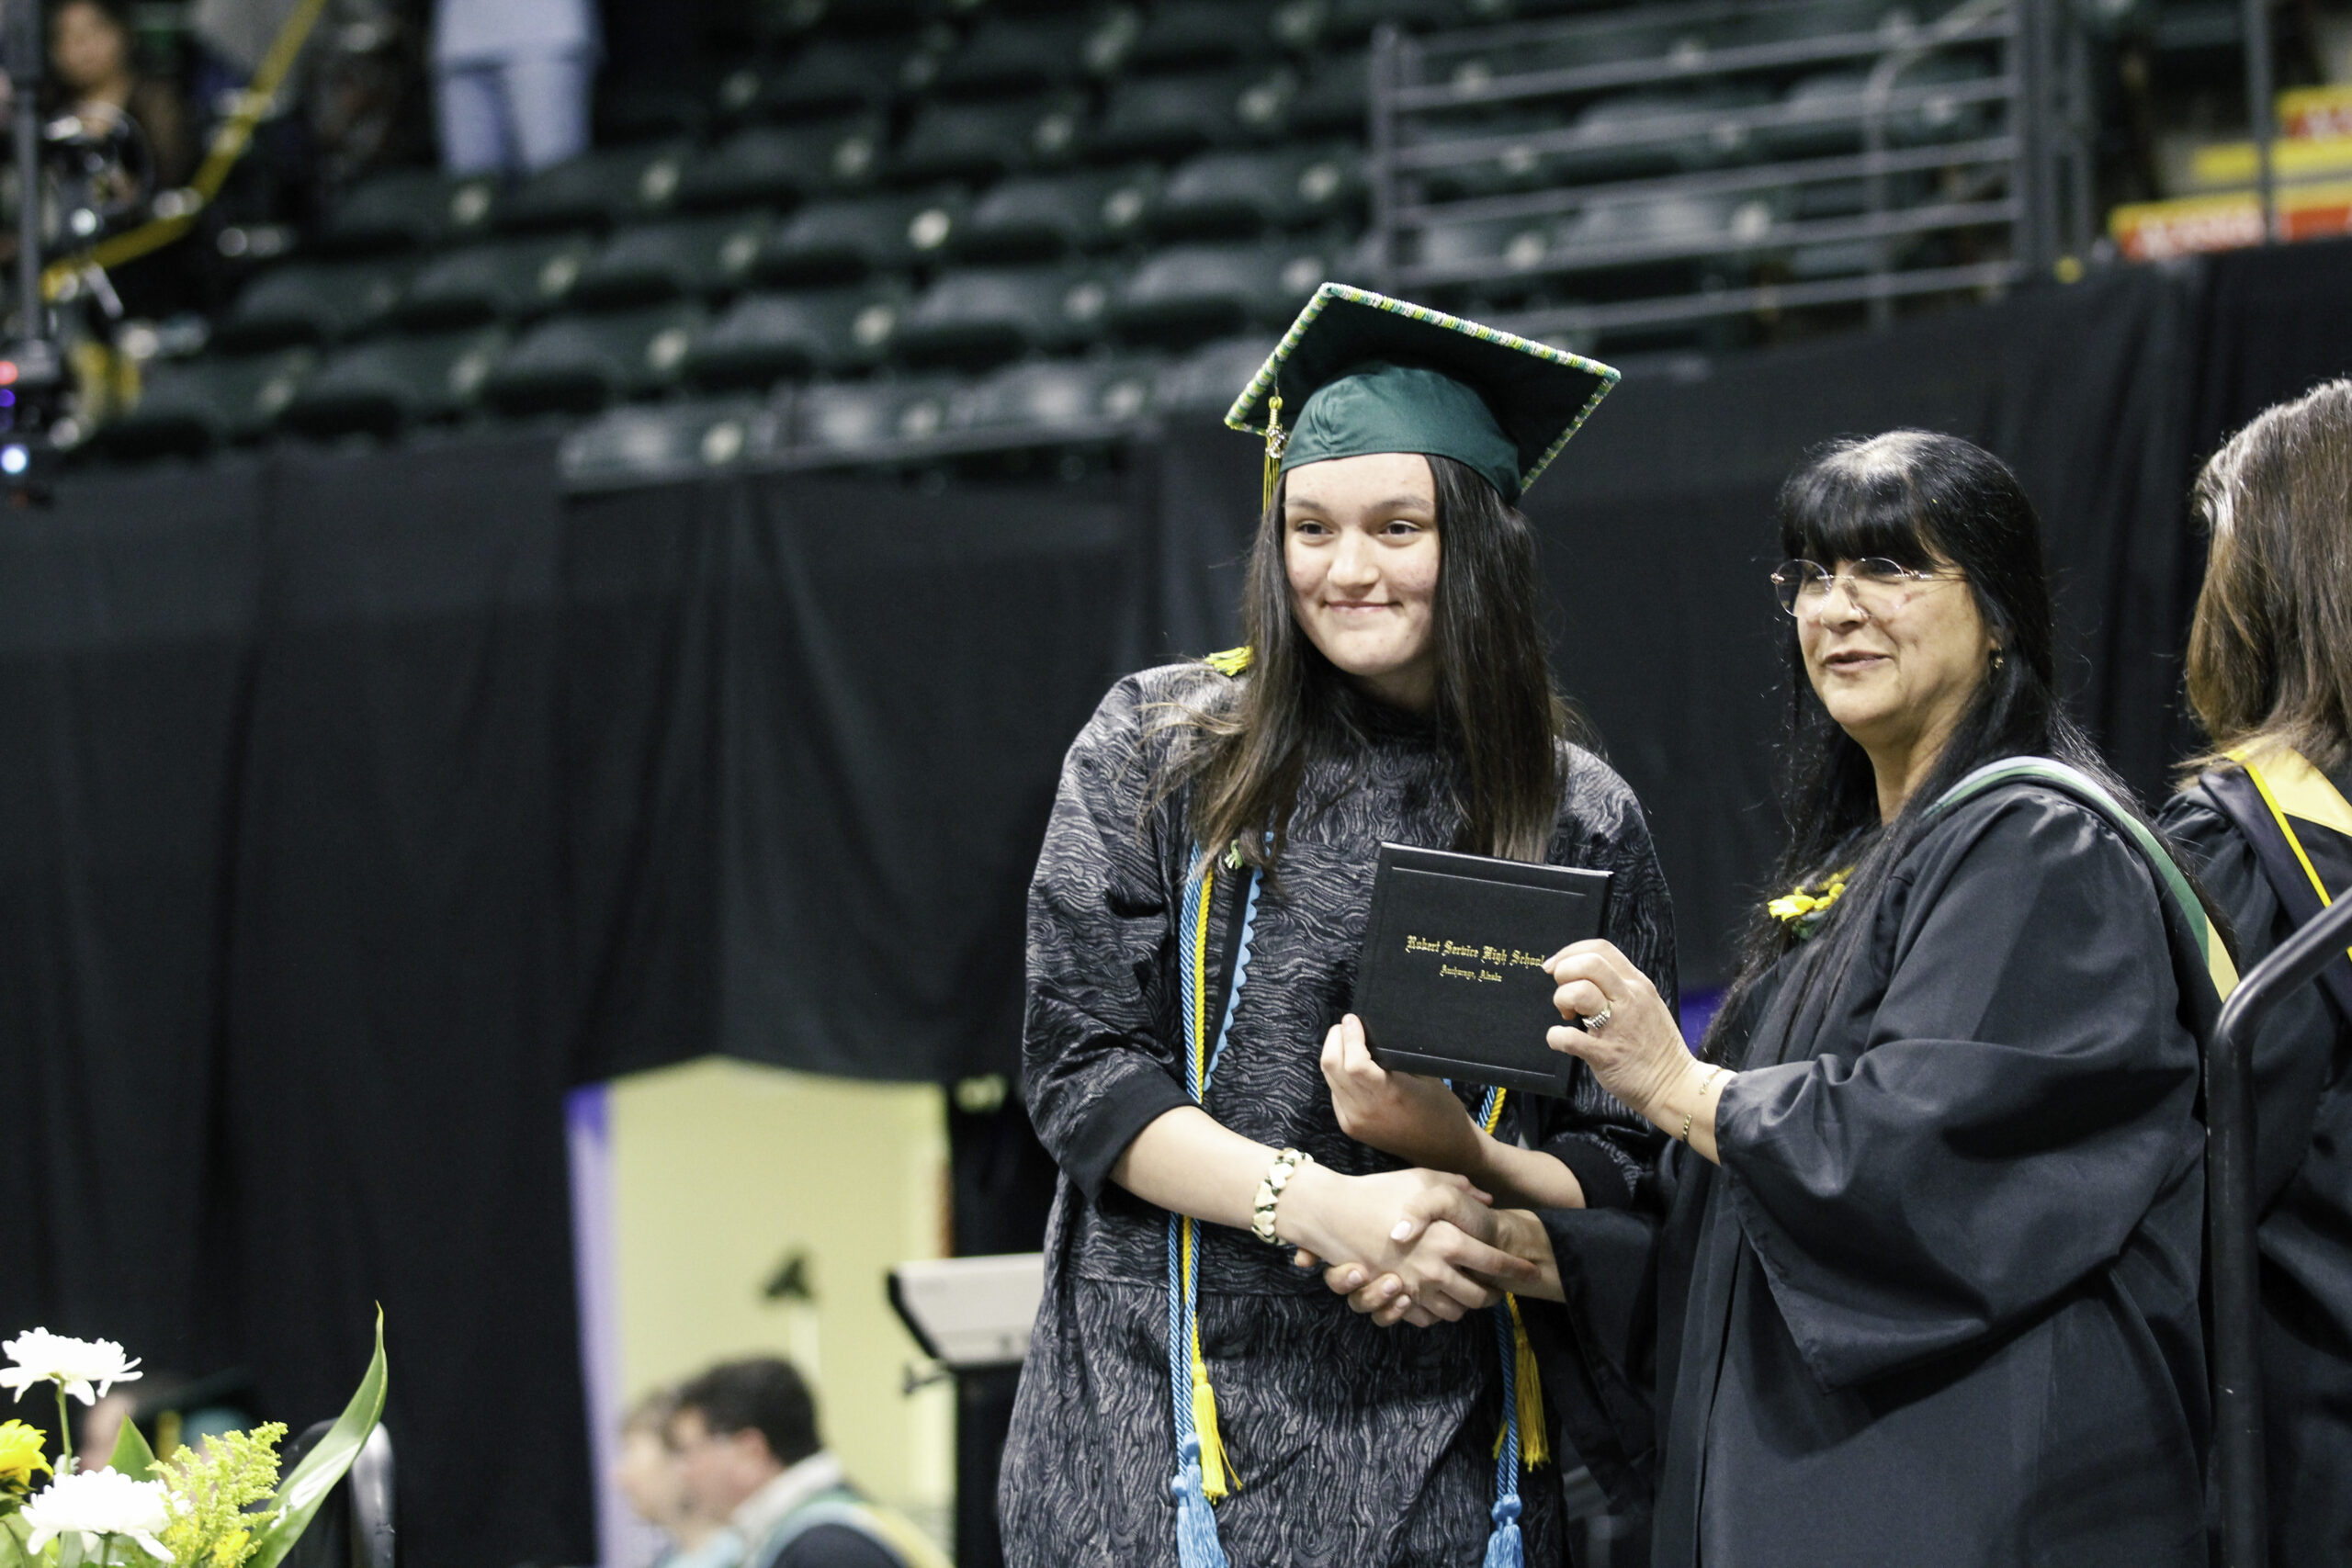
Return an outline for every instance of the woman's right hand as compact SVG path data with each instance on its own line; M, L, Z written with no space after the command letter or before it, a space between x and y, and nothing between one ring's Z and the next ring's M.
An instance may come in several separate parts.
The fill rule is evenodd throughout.
M1425 1326L1436 1321L1457 1321L1469 1311L1494 1305L1502 1290L1533 1285L1540 1276L1533 1263L1490 1245L1494 1230L1486 1195L1457 1175L1419 1169L1347 1178L1317 1166L1302 1167L1284 1190L1277 1212L1277 1230L1317 1259L1338 1259L1326 1271L1327 1283L1360 1270L1362 1281L1340 1293L1372 1291L1395 1281L1380 1303L1383 1324L1406 1321Z

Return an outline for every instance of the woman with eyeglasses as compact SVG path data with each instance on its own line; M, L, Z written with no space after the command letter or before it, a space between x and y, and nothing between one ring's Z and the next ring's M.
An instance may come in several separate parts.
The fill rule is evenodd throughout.
M1653 1562L1662 1568L2202 1564L2205 1381L2198 1303L2202 1198L2195 1017L2210 1016L2202 908L2054 693L2052 614L2036 516L2012 474L1994 457L1954 437L1903 431L1830 448L1784 486L1774 592L1790 617L1789 838L1773 897L1754 914L1736 981L1697 1054L1640 971L1606 941L1574 944L1551 962L1563 1023L1551 1041L1673 1141L1671 1198L1655 1236L1656 1350L1627 1333L1623 1260L1639 1237L1623 1214L1504 1211L1495 1217L1500 1245L1538 1265L1555 1308L1527 1311L1545 1381L1596 1472L1645 1476L1654 1487ZM1382 1321L1397 1321L1402 1292L1337 1268L1326 1279ZM1627 1393L1654 1376L1655 1443Z

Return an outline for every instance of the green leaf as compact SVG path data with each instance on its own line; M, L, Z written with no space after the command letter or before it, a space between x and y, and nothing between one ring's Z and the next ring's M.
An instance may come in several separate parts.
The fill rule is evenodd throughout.
M254 1531L255 1551L244 1568L276 1568L308 1526L328 1492L345 1474L380 1419L385 1399L387 1373L384 1353L382 1314L379 1307L376 1321L374 1351L364 1379L333 1427L282 1482L266 1513L269 1522Z
M0 1563L13 1564L19 1568L32 1568L45 1562L47 1553L36 1557L27 1547L32 1529L22 1517L20 1513L11 1513L0 1521Z
M141 1481L154 1479L153 1469L155 1458L149 1444L133 1421L126 1417L123 1421L108 1463L117 1472Z

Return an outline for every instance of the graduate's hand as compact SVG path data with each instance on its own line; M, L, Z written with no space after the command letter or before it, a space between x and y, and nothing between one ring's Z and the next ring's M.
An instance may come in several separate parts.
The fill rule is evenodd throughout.
M1320 1063L1341 1129L1354 1139L1419 1167L1476 1176L1480 1157L1480 1134L1460 1101L1441 1079L1385 1070L1373 1057L1359 1017L1349 1012L1327 1034Z
M1598 1028L1555 1026L1546 1033L1550 1048L1584 1059L1602 1087L1636 1112L1657 1122L1654 1110L1695 1065L1676 1021L1650 979L1609 942L1595 939L1569 945L1544 965L1555 983L1555 1005L1565 1021L1584 1021L1607 1011L1607 1021Z
M1323 1271L1327 1288L1348 1298L1352 1308L1385 1327L1399 1322L1424 1327L1440 1321L1453 1321L1472 1307L1492 1306L1506 1288L1523 1288L1537 1279L1536 1266L1498 1247L1498 1214L1470 1190L1432 1184L1413 1194L1389 1236L1401 1256L1396 1268L1385 1271L1356 1262L1333 1265ZM1467 1299L1441 1280L1447 1271L1460 1273L1479 1289L1476 1299ZM1437 1292L1432 1294L1427 1280L1441 1279Z
M1276 1229L1317 1260L1345 1259L1361 1267L1367 1277L1395 1275L1412 1303L1435 1319L1457 1320L1467 1311L1492 1304L1497 1293L1483 1279L1514 1282L1536 1277L1532 1266L1440 1219L1486 1210L1487 1197L1459 1176L1422 1168L1350 1178L1316 1164L1301 1167L1284 1189L1277 1210Z

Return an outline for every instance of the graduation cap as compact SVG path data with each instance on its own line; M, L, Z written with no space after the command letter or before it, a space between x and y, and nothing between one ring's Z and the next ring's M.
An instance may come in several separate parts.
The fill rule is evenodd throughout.
M1373 453L1412 452L1453 457L1489 480L1507 502L1516 502L1620 378L1620 371L1596 361L1442 311L1343 284L1325 282L1225 417L1227 426L1267 438L1267 501L1278 473L1308 462Z

